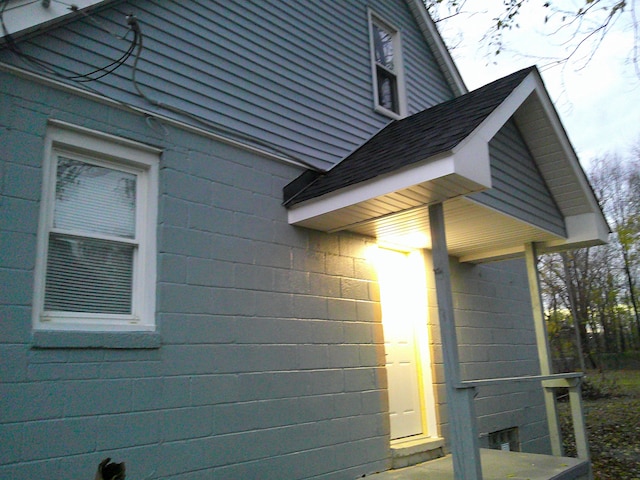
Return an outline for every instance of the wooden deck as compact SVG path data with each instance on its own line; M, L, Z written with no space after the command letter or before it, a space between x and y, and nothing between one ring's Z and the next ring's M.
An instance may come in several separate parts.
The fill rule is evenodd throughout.
M588 480L590 476L590 462L574 458L514 452L506 452L495 450L481 449L483 480ZM375 480L454 480L451 454L448 456L413 466L372 475L365 478Z

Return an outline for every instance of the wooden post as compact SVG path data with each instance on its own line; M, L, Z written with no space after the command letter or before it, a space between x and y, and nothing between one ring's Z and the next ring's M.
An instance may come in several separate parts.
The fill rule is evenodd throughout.
M535 244L529 243L525 245L525 253L534 322L541 374L546 375L553 374L546 326L543 307L540 290L540 282L537 267L537 254ZM551 446L553 455L559 456L563 456L563 451L561 439L561 431L559 426L555 393L553 389L547 388L543 388Z
M569 395L572 417L578 459L590 460L590 454L587 431L583 412L581 390L581 379L574 379L571 383L569 389Z
M450 433L450 438L455 480L482 480L482 473L474 401L475 389L462 387L459 366L458 348L453 309L453 300L450 275L448 250L446 241L443 204L439 203L429 206L429 216L432 244L433 265L435 277L440 329L441 333Z

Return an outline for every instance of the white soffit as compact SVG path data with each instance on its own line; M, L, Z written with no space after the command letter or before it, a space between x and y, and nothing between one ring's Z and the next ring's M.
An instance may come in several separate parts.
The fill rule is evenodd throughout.
M4 23L9 34L13 36L39 28L62 20L66 17L77 14L76 10L83 10L106 2L109 0L72 0L63 2L54 0L49 1L35 0L8 0L3 15ZM1 31L0 34L4 38L5 32Z
M288 220L290 224L317 228L321 223L324 228L319 228L326 231L344 229L351 223L348 210L364 203L421 185L446 179L448 187L435 198L426 195L422 202L442 200L483 190L491 187L491 181L488 145L469 142L466 148L460 148L457 153L451 153L437 156L420 163L411 165L389 174L380 176L292 206L288 212ZM394 213L404 208L393 208L382 210L378 214L383 215Z

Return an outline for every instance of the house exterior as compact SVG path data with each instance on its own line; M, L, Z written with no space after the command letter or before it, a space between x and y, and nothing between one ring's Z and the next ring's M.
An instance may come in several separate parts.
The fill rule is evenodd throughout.
M85 0L71 11L60 3L12 1L2 3L3 41L0 53L0 140L1 148L0 217L0 478L89 478L105 456L126 464L128 479L352 479L452 453L455 461L480 446L556 455L548 392L537 382L481 383L486 379L552 374L545 359L543 323L536 303L535 252L606 242L607 225L535 68L522 70L469 94L420 0L162 2Z

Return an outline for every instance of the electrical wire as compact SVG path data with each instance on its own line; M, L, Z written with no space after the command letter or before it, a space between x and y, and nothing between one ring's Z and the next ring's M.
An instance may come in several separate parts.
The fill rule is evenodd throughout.
M143 35L136 18L132 16L130 25L138 38L137 48L136 53L132 67L131 81L137 93L146 101L152 105L186 117L197 122L202 125L235 138L269 150L275 153L315 171L319 171L318 167L280 148L269 142L263 141L258 138L230 128L225 127L186 110L166 104L148 96L141 88L137 80L138 65L143 49Z
M133 38L128 48L119 58L104 66L95 69L87 73L71 75L61 72L57 66L51 63L23 52L8 31L4 21L4 13L6 9L8 0L0 0L0 23L8 49L21 59L37 67L50 75L77 83L82 83L85 88L100 95L103 94L85 84L101 79L110 74L120 67L135 53L134 61L132 66L131 81L136 91L140 97L153 106L184 116L216 132L220 132L230 137L264 149L313 170L318 171L316 166L269 142L233 129L225 127L186 110L163 103L148 96L141 88L137 80L138 66L143 49L143 35L139 24L135 15L127 15L127 24L129 29L123 37L115 36L120 39L125 39L132 30ZM74 12L79 12L91 20L91 17L74 6L59 0L52 0L68 6ZM135 107L124 102L118 101L122 106L134 109ZM98 27L113 35L109 30L98 24ZM162 122L160 118L156 118Z
M95 69L86 73L70 75L61 71L55 64L30 55L22 50L8 31L4 19L4 13L7 6L8 0L0 0L0 22L4 36L5 43L10 51L24 61L26 61L51 75L75 82L80 83L90 82L98 80L110 74L123 65L130 58L134 51L139 40L137 32L132 28L131 15L127 16L127 21L129 29L122 39L126 38L131 30L134 32L133 38L128 48L119 58L104 66ZM76 12L77 8L70 6L69 9Z

